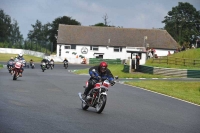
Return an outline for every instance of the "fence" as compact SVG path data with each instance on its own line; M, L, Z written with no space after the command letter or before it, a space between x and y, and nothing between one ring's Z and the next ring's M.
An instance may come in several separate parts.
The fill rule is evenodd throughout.
M167 57L153 58L152 63L165 64L182 65L180 66L192 66L199 67L200 65L200 60L196 59L182 58L176 58L168 56Z

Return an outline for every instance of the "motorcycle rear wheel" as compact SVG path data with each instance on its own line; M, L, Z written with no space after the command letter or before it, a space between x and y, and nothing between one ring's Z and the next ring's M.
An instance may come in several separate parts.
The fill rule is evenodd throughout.
M96 104L96 112L100 114L104 109L105 105L106 105L107 97L106 95L101 95L99 101L100 102Z
M82 101L82 108L83 110L87 110L89 107L87 104Z

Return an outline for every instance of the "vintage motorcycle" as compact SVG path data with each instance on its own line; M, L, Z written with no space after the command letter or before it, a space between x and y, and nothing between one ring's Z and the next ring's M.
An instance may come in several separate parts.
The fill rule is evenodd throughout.
M17 80L17 79L22 73L22 69L21 68L22 64L20 62L16 62L15 65L15 67L13 69L13 80Z
M64 61L64 66L66 70L68 67L68 62L66 61Z
M107 93L105 93L109 90L108 89L111 85L109 81L107 80L103 80L105 81L100 81L95 84L94 88L92 88L86 97L86 100L83 99L82 94L81 92L78 93L79 97L82 102L82 108L83 110L87 110L89 107L93 107L95 108L97 113L101 113L104 109L106 104L107 98ZM89 82L86 82L86 86L82 86L85 88L87 87L88 83ZM116 79L118 78L117 76Z
M42 62L41 67L42 71L44 72L46 69L46 63L44 62Z

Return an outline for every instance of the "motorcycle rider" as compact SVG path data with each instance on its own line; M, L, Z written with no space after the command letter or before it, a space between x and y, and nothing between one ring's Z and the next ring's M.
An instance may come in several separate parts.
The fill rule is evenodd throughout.
M50 63L52 60L53 64L53 68L54 66L54 60L52 59L51 58Z
M21 53L19 54L18 55L18 59L22 59L23 58L23 54Z
M49 60L44 58L45 59L42 59L40 67L41 66L42 68L42 66L43 61L46 65L46 69L48 64L49 64Z
M68 63L68 61L66 57L63 61L64 64L64 62ZM65 63L64 66L65 68Z
M18 57L14 59L20 61L23 65L24 66L26 67L26 63L22 53L18 54Z
M14 65L14 60L12 56L9 61L7 63L7 67L8 69L10 65L9 62L13 62ZM13 65L12 64L12 66L13 66Z
M107 79L108 79L112 87L115 84L113 75L112 75L111 71L107 68L108 66L108 64L107 63L103 61L103 63L102 61L99 65L91 67L89 70L89 73L91 77L90 78L88 81L88 85L85 89L85 91L83 95L82 93L82 98L85 99L86 99L86 97L90 91L99 80L103 81Z
M85 57L83 58L81 63L84 64L86 64L86 58Z
M20 66L20 71L19 76L22 77L22 74L24 70L23 65L24 64L20 61L22 60L19 60L17 57L15 60L15 64L20 64L21 68ZM14 71L15 67L15 65L13 68Z
M30 59L30 66L32 66L33 61L34 60Z

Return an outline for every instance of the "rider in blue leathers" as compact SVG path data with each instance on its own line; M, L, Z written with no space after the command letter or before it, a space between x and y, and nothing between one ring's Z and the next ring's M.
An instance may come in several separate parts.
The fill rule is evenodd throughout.
M89 70L89 73L91 77L90 78L88 81L88 85L85 89L85 91L83 95L82 96L84 100L89 92L99 80L103 81L107 79L108 79L111 85L113 86L115 84L114 79L114 78L111 72L107 67L108 66L106 62L101 62L99 65L91 67Z

